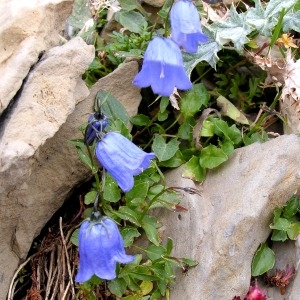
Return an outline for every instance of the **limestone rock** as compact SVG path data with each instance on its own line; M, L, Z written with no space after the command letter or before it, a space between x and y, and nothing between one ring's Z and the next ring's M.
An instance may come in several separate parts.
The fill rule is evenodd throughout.
M48 187L52 188L50 182L69 186L64 181L68 177L60 178L61 171L58 167L56 175L49 176L48 170L43 170L46 161L40 161L41 146L49 139L53 137L75 108L76 103L87 97L89 92L81 78L82 74L94 58L94 47L86 45L82 38L75 38L64 45L53 48L47 52L31 72L15 104L2 119L0 138L0 179L1 183L0 192L0 217L1 221L0 230L1 243L0 248L0 263L1 267L0 276L0 299L4 299L8 283L20 259L25 257L34 237L42 226L56 209L51 207L56 200L48 198L45 202L44 193ZM48 157L48 161L52 163L57 149L51 149L52 153ZM37 177L41 174L35 168L43 172L44 179ZM58 186L56 192L61 191Z
M182 169L176 169L166 174L167 181L171 186L192 187L197 189L201 195L184 194L181 204L187 208L188 212L173 213L163 210L158 212L158 217L164 225L163 238L172 237L174 241L174 247L173 256L190 258L198 261L199 265L184 274L179 270L176 275L176 283L171 290L171 300L192 299L203 299L207 300L224 299L231 299L236 295L244 296L249 288L251 273L251 262L254 254L260 243L265 241L270 233L269 225L272 219L272 214L275 207L283 205L300 186L300 162L297 158L300 150L300 139L294 135L286 135L262 144L256 143L235 151L228 161L217 169L210 172L203 184L195 184L192 180L181 177Z
M9 283L20 260L25 258L34 238L45 224L57 210L75 186L90 178L91 172L80 161L74 146L70 144L69 140L82 137L78 129L80 125L86 122L89 115L93 110L95 95L100 90L111 92L117 99L121 101L131 115L136 114L141 98L139 89L132 85L133 78L138 71L137 61L124 64L108 76L99 80L89 92L81 79L81 74L91 61L94 54L93 47L85 44L80 38L75 38L64 46L51 49L39 63L31 73L18 100L17 105L5 121L4 130L0 139L0 179L1 183L0 200L0 219L5 221L0 222L0 299L5 299Z
M30 69L38 60L42 52L54 46L58 45L62 35L66 18L71 14L73 1L69 0L53 0L49 1L31 0L22 1L2 0L0 4L0 13L1 17L0 22L0 71L1 75L0 88L0 114L4 111L21 86Z

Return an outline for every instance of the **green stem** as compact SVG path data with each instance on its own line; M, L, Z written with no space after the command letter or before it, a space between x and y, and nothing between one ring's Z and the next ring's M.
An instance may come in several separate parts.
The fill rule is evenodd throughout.
M159 193L151 200L150 200L148 204L142 213L139 219L139 222L142 222L143 219L149 210L151 206L157 199L159 197L164 193L169 190L174 188L167 188L165 189Z
M174 0L172 0L172 2L169 9L165 22L165 36L168 36L168 29L167 29L169 26L168 27L169 23L169 18L170 12L174 3Z

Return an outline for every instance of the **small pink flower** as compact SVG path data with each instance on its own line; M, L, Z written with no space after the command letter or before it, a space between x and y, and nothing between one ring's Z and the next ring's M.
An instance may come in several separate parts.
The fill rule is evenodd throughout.
M253 286L251 285L247 294L245 298L247 300L267 300L267 298L265 294L265 291L259 289L258 286L257 282L256 280Z

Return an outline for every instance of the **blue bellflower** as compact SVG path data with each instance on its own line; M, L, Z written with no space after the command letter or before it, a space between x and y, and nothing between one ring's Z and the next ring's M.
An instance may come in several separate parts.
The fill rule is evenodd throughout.
M79 264L79 270L75 278L75 281L80 283L88 281L93 275L97 275L100 278L110 280L116 278L116 264L117 262L125 264L133 261L135 257L131 255L126 255L124 247L124 243L119 231L118 227L115 222L107 217L102 217L97 221L91 221L87 220L82 223L79 232L79 255L80 259Z
M102 132L103 129L107 126L108 122L107 118L101 113L100 112L96 112L88 118L88 123L85 134L85 142L89 145L91 145L97 136L98 133Z
M181 90L188 90L193 86L185 72L183 65L183 61L181 52L179 48L172 40L162 37L155 36L149 43L144 55L144 62L141 71L134 77L133 83L140 88L151 86L154 93L163 96L169 96L172 94L175 87Z
M151 165L151 159L155 158L155 153L146 153L125 137L119 133L115 132L108 132L102 139L97 142L95 150L96 156L100 163L117 182L120 188L125 192L127 192L132 189L134 182L133 176L141 173Z
M170 14L171 28L171 36L174 41L181 47L188 52L193 53L197 53L198 43L201 42L203 43L209 41L206 35L202 33L200 19L198 11L195 5L191 1L187 0L180 0L172 5Z

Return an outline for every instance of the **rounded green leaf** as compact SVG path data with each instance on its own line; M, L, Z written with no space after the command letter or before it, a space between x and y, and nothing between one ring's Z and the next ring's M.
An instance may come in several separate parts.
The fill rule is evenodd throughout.
M218 166L224 162L228 160L228 157L224 151L214 145L210 145L202 149L202 150L200 154L200 163L201 167L210 169L214 168Z
M272 269L275 263L275 255L273 251L264 243L262 243L254 255L252 263L252 269L251 267L252 276L258 276L263 274L269 270Z
M176 139L171 139L167 144L163 137L159 135L156 135L153 142L152 149L155 153L159 161L165 161L173 157L179 148L179 146L180 142Z
M188 162L183 165L183 168L182 177L191 179L199 182L204 180L206 175L206 172L204 168L202 167L201 166L199 162L199 158L195 156L192 156L192 157Z

